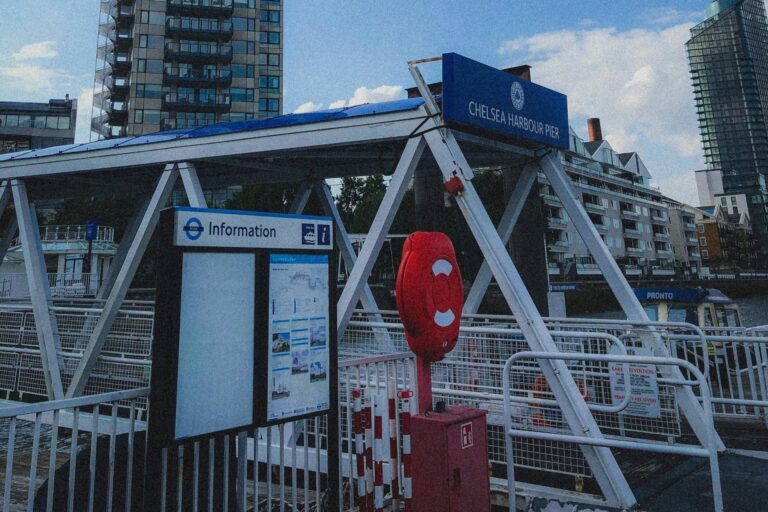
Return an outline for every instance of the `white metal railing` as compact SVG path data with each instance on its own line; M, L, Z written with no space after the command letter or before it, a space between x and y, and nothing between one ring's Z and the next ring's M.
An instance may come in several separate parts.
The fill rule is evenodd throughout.
M703 457L709 458L714 506L716 512L724 511L717 453L717 435L715 431L710 394L704 377L697 367L687 361L669 357L654 357L600 354L584 354L523 351L510 356L504 365L503 376L504 411L504 434L507 451L507 486L509 494L509 511L514 512L516 503L514 498L516 488L513 439L521 438L559 443L570 443L582 446L586 445ZM536 361L545 359L554 360L598 363L624 363L660 366L677 366L686 372L693 380L668 381L667 384L678 386L698 386L702 402L702 409L708 434L700 446L656 443L640 438L626 439L598 436L589 437L568 432L546 432L516 428L512 423L512 405L511 370L520 370L515 364L525 359ZM530 372L532 366L522 366L522 372Z
M142 449L135 433L145 430L146 422L142 420L142 409L138 406L139 400L145 400L149 393L149 388L137 389L34 404L21 404L0 408L0 424L7 435L0 453L0 462L4 468L2 510L52 510L55 503L56 509L77 510L132 510L134 483L134 476L144 469L135 467L135 453Z
M47 225L40 227L40 237L43 242L49 241L53 242L58 241L85 241L87 238L87 225ZM113 227L107 226L97 226L94 241L114 242L114 237L115 231ZM19 244L19 239L15 238L14 245Z
M53 297L82 297L95 295L99 290L102 284L102 277L95 273L85 274L61 273L48 273L49 286ZM29 298L30 294L27 275L23 273L8 273L0 275L0 298L20 299Z

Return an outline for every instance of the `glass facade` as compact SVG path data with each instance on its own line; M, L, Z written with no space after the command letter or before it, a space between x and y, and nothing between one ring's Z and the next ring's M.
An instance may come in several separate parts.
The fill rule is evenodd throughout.
M707 9L708 19L691 29L691 38L686 45L704 154L708 168L722 171L725 194L746 194L750 199L749 212L762 254L768 256L768 194L765 177L768 172L768 40L768 27L763 0L717 0Z
M282 113L282 43L283 21L281 0L103 0L95 84L92 129L100 138L138 135L165 130L192 128L226 121L270 117Z

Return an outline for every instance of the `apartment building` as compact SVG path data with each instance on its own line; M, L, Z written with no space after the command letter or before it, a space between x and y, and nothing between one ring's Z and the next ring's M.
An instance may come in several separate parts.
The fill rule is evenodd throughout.
M611 253L616 259L627 276L673 276L675 272L674 254L670 238L668 208L660 191L649 184L651 175L637 153L618 153L603 139L599 119L589 119L588 124L588 140L582 140L571 127L569 150L561 153L561 160L585 209ZM546 240L549 275L569 278L597 276L601 273L569 219L560 201L553 193L545 178L540 175L539 182L547 219Z
M678 269L683 277L692 277L700 274L702 263L697 232L696 219L697 209L689 205L675 201L669 198L665 198L669 216L669 226L670 240Z
M283 17L282 0L102 0L94 91L94 114L91 128L98 137L115 137L144 134L165 130L197 128L215 123L276 116L282 112L283 39Z
M744 212L737 214L728 213L726 209L719 205L697 208L696 223L702 262L702 266L718 269L745 269L749 270L765 268L765 264L758 250L758 241L754 234L748 213Z

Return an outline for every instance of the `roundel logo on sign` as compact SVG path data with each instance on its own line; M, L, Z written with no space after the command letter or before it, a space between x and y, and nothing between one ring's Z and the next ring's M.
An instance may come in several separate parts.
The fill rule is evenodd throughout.
M522 110L525 104L525 96L523 88L519 82L514 82L511 87L511 98L513 107L517 110Z
M190 240L194 241L200 238L204 232L204 228L202 223L199 219L195 217L190 217L184 226L183 229L186 235Z
M412 352L429 361L439 361L455 347L458 338L463 302L463 285L453 246L449 238L444 233L430 232L416 232L408 237L404 245L402 258L397 277L396 294L398 310L405 329L406 337Z

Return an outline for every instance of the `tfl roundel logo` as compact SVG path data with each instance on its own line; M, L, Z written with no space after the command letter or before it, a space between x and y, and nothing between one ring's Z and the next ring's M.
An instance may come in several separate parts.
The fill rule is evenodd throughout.
M183 228L183 230L188 238L193 241L199 239L202 235L204 231L203 224L199 219L195 217L190 217Z
M525 97L523 88L519 82L514 82L511 87L511 98L513 107L518 111L523 109L525 102Z

